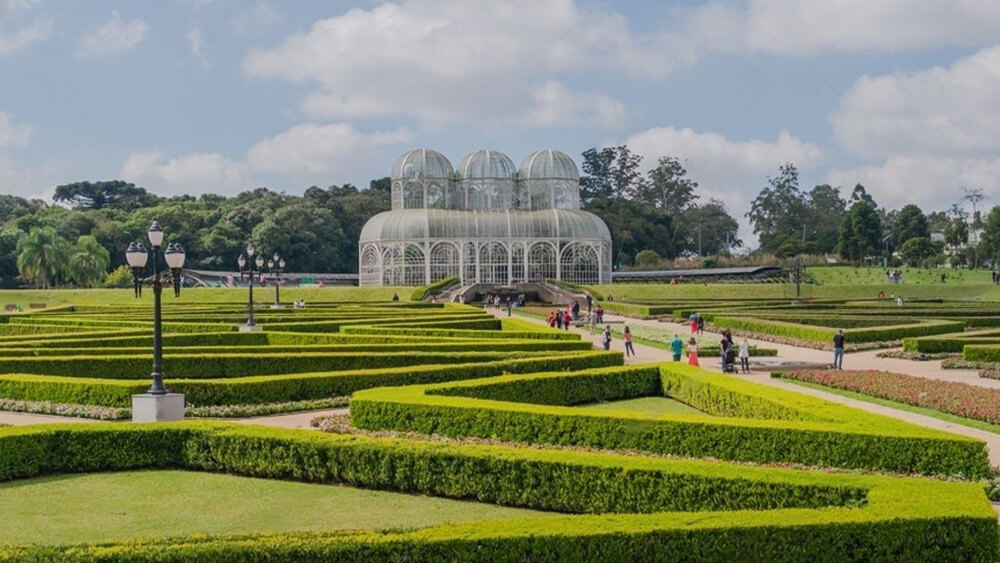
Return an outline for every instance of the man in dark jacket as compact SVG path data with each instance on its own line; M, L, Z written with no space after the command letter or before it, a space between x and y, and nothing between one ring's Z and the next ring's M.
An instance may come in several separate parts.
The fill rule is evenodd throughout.
M842 366L844 351L845 337L842 330L839 330L833 339L834 345L834 357L833 368L836 369L841 370Z

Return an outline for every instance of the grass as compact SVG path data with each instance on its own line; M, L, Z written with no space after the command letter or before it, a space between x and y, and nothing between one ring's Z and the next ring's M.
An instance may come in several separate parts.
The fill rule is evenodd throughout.
M782 381L844 397L854 399L934 418L993 433L1000 434L1000 425L993 424L978 420L959 416L928 408L916 406L871 396L856 392L793 379L780 378Z
M0 484L0 504L3 508L5 524L0 528L0 543L22 543L58 544L202 534L239 534L246 533L346 529L381 529L423 527L450 522L512 518L546 514L540 512L479 503L329 485L313 484L174 470L163 470L54 476Z
M705 413L683 403L667 397L642 397L638 398L577 406L582 409L625 411L648 415L679 414L693 414L704 415Z
M131 288L121 289L61 289L39 290L0 290L0 305L17 304L28 310L28 303L44 303L50 306L67 304L90 305L126 304L133 305L153 302L151 290L140 299L134 298ZM401 300L408 300L414 288L390 287L354 287L337 286L320 288L281 288L281 299L284 304L303 298L307 305L311 302L330 302L390 301L394 293L398 294ZM246 303L249 289L245 288L184 288L180 297L174 298L171 292L165 292L163 300L165 308L187 304L204 303ZM274 303L274 287L255 288L255 302L263 305Z

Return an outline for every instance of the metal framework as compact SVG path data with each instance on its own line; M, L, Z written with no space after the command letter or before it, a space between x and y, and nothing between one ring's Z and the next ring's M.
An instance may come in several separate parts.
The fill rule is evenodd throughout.
M572 159L560 151L542 150L528 156L518 171L508 156L491 149L479 150L463 158L456 171L443 155L427 148L406 152L392 168L392 210L376 215L363 228L359 242L359 280L361 285L425 285L449 277L460 277L462 284L483 283L502 285L556 278L575 283L611 283L611 237L608 228L597 216L579 209L579 173Z

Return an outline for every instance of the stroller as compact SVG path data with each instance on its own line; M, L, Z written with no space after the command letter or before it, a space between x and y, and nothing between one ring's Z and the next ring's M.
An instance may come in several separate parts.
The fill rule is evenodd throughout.
M730 346L726 351L724 356L723 365L723 373L737 373L736 367L736 352L733 346Z

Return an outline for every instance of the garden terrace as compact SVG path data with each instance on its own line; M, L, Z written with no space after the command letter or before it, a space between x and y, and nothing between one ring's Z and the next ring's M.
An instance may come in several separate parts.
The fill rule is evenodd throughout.
M117 561L243 560L249 557L306 561L337 559L431 561L450 559L505 561L572 559L631 560L664 554L704 553L719 561L738 559L749 551L766 560L797 561L841 556L862 560L989 560L996 556L996 517L978 484L913 478L754 467L717 462L484 445L477 446L189 422L148 426L126 424L0 429L0 481L52 474L143 469L180 469L396 491L549 512L509 518L374 532L293 532L265 535L147 538L94 545L10 545L0 548L0 560Z

